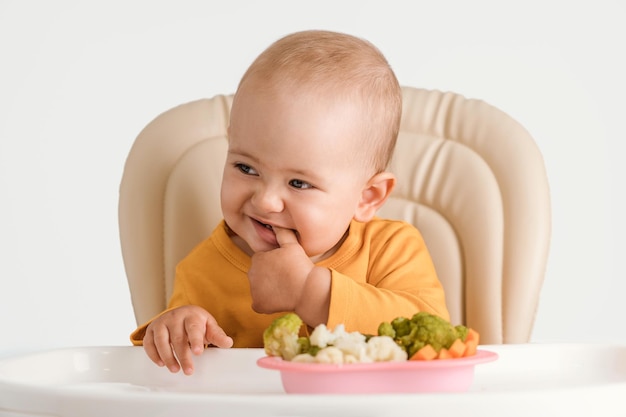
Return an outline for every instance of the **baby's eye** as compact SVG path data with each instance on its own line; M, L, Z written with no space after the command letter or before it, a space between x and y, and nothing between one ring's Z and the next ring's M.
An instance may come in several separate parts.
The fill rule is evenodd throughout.
M314 187L312 185L308 183L297 179L294 179L289 182L289 185L295 188L300 189L309 189Z
M241 163L236 163L235 166L238 169L243 173L247 175L258 175L258 173L251 167L245 164Z

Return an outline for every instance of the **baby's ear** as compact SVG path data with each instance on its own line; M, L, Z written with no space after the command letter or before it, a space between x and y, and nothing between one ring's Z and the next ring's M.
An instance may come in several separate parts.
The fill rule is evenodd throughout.
M375 215L378 209L384 204L394 188L396 181L396 177L391 173L387 172L383 172L373 176L367 183L361 194L361 199L357 207L354 217L355 220L361 222L366 222L372 219Z

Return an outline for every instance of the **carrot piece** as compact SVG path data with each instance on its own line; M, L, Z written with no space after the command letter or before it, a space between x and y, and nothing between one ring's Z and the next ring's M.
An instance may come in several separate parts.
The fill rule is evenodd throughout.
M464 354L465 357L471 356L475 355L480 341L480 337L479 333L475 330L470 328L466 336L465 342L466 346L466 350Z
M421 348L412 356L411 356L410 360L432 360L436 358L438 354L436 350L430 345L426 345Z
M465 340L465 342L471 341L474 342L474 340L477 346L479 343L480 336L478 332L477 331L470 328L469 327Z
M437 359L449 359L453 358L449 351L445 348L441 348L441 349L438 354Z
M477 351L477 345L476 341L472 340L470 340L465 342L466 348L463 356L466 357L475 355Z
M466 348L466 346L464 342L460 339L456 339L453 343L448 350L449 350L450 355L454 358L459 358L463 356L465 352Z

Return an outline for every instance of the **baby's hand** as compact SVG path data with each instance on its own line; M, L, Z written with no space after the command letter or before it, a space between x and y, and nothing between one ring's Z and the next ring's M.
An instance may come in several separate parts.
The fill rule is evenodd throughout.
M212 315L199 306L187 305L169 311L154 319L147 328L143 341L144 350L152 361L159 366L166 366L172 372L178 372L181 368L186 375L191 375L193 371L193 365L192 354L199 355L203 352L205 344L212 344L218 347L227 348L232 346L234 340L225 334Z
M266 252L253 253L251 265L248 274L253 302L252 308L259 313L270 313L282 311L293 311L299 300L304 288L308 276L315 266L297 240L295 232L289 229L274 227L277 240L280 247Z

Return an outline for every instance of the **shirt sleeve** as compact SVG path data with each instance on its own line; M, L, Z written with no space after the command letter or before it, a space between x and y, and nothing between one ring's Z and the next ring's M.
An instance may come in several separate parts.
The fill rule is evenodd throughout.
M449 313L446 306L444 291L436 273L432 260L421 235L417 229L407 224L397 229L374 234L366 248L368 253L360 256L359 262L368 262L363 276L353 276L331 269L331 299L327 326L332 328L341 323L350 331L358 331L368 334L376 334L378 326L382 321L390 321L399 316L410 317L420 311L425 311L449 320Z
M173 293L169 301L167 309L163 311L145 323L141 325L131 333L130 338L131 343L136 346L142 346L146 330L151 322L163 314L180 306L190 304L182 284L183 280L177 278L174 283ZM180 273L179 268L177 268L177 274Z
M130 338L131 343L135 346L143 346L143 341L145 334L147 328L152 321L167 311L169 311L169 309L162 312L158 315L151 319L147 322L141 325L135 330L131 333Z

